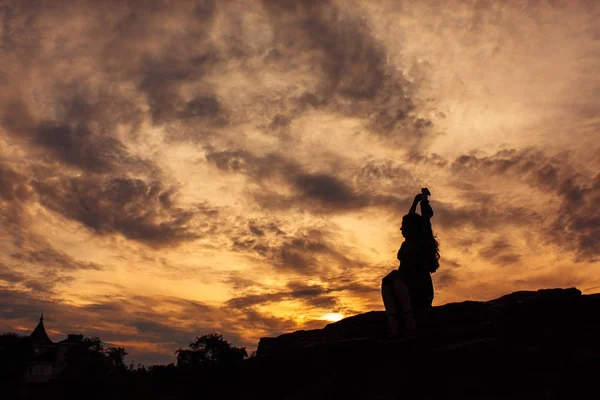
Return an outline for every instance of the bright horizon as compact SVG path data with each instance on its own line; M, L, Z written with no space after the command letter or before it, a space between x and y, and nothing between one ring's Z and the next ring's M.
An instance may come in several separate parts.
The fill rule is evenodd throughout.
M434 231L439 237L442 259L434 277L435 305L466 300L488 300L510 292L555 287L576 287L586 294L600 291L600 106L600 25L600 3L582 1L319 1L179 1L176 8L165 2L70 1L29 3L8 0L1 10L0 112L0 332L31 333L43 311L47 332L54 341L79 332L128 349L131 359L149 364L175 362L174 351L201 335L217 331L235 345L254 350L260 337L313 328L359 313L382 309L380 279L397 266L396 253L401 243L400 221L422 186L430 188Z

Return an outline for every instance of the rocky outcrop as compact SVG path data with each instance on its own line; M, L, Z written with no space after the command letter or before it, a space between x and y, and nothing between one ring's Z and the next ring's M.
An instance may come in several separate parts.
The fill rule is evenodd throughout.
M275 398L283 393L285 398L376 398L380 399L407 398L495 398L576 398L594 388L600 368L600 295L583 295L576 288L515 292L487 302L466 301L432 308L426 317L419 322L417 338L409 340L388 340L384 312L370 312L350 317L317 330L300 331L260 340L257 355L247 364L263 376L268 376L270 383L248 393L249 398Z

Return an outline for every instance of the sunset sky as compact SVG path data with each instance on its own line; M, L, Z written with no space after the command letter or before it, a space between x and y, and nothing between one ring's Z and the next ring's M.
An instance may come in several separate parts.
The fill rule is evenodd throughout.
M600 292L600 2L595 0L452 1L448 0L396 1L207 1L107 1L0 0L0 332L31 333L43 311L49 336L56 341L78 332L128 349L129 359L150 364L175 362L174 351L200 335L217 331L234 344L255 350L260 337L325 326L331 320L382 308L380 279L397 266L396 253L403 239L398 225L421 187L429 187L442 257L440 270L433 275L436 305L465 300L488 300L509 292L554 287L577 287L584 293Z

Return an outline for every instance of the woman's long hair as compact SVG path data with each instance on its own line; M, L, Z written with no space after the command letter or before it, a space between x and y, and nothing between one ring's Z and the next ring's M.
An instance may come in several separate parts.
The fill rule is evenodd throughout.
M423 218L421 215L414 213L403 216L403 230L406 230L406 234L407 238L411 237L422 242L424 246L426 261L429 272L433 273L438 269L440 256L439 245L436 234L435 236L430 228L424 232L423 228Z

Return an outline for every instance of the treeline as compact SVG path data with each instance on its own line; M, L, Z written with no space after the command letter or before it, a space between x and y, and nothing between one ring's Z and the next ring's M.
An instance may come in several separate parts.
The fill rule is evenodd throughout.
M30 339L13 333L0 334L0 384L3 389L3 398L28 399L38 398L53 399L161 399L206 398L211 392L220 396L238 395L242 388L238 385L244 381L244 359L249 358L245 348L232 346L223 336L215 333L198 337L187 347L175 350L176 364L145 366L125 363L126 349L121 347L108 347L97 337L84 337L81 345L70 348L66 355L64 369L48 383L40 384L26 383L25 376L29 361L33 355Z

